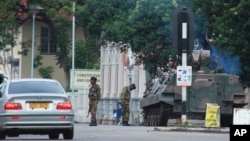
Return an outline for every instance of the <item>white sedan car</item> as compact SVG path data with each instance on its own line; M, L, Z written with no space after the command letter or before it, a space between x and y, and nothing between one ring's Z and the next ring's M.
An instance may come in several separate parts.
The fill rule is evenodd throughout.
M7 80L2 83L0 87L0 140L4 140L7 136L12 137L16 137L22 134L41 134L48 135L50 139L59 139L59 135L62 133L64 139L73 139L74 133L74 114L72 109L72 105L66 93L61 85L58 81L51 79L43 79L32 78L28 79Z

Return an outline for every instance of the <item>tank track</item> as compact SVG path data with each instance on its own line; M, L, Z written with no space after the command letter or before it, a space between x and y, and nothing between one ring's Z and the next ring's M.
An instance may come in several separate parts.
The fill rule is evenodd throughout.
M157 103L157 104L143 108L144 112L144 120L143 125L146 126L167 126L168 122L168 120L172 112L172 106L168 104L164 103Z

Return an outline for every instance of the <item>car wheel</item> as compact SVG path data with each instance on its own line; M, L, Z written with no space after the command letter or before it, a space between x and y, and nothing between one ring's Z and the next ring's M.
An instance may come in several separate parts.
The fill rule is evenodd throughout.
M59 139L59 133L51 133L47 136L49 136L49 139Z
M67 140L72 140L74 135L74 128L70 128L72 129L65 130L63 133L63 138Z
M0 131L0 140L5 140L6 138L6 134L2 131Z

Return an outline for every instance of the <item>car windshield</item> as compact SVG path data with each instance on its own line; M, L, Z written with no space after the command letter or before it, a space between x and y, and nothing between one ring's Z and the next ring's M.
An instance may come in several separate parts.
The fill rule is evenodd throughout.
M59 84L55 82L41 81L23 81L21 82L11 82L9 86L9 90L8 92L9 94L26 93L64 93L64 90L60 86Z

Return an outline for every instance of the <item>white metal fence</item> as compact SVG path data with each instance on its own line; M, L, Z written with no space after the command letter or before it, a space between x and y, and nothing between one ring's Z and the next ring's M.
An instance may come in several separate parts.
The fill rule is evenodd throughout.
M70 98L73 105L73 109L75 114L75 122L81 122L86 123L90 121L90 114L87 118L88 112L88 107L89 109L88 100L89 102L88 95L88 91L87 90L83 90L73 93L68 93L68 95ZM116 118L113 110L117 110L117 108L120 108L117 104L118 99L116 98L102 98L98 104L97 113L97 120L98 120L100 124L116 124ZM128 121L132 124L138 124L142 121L141 117L140 100L139 98L132 98L130 102L130 121Z

